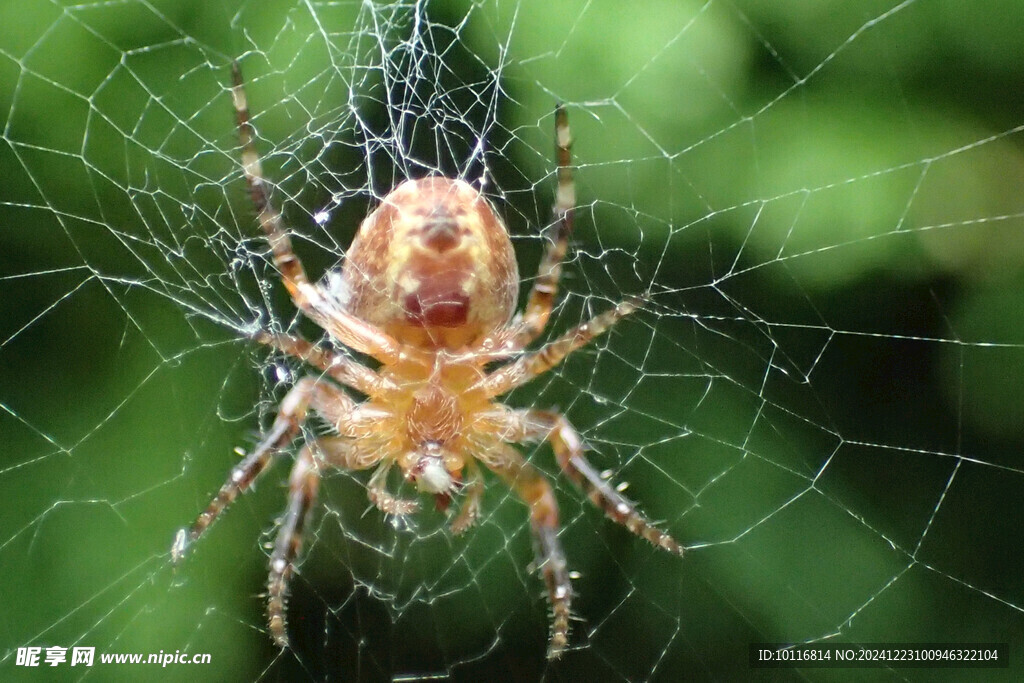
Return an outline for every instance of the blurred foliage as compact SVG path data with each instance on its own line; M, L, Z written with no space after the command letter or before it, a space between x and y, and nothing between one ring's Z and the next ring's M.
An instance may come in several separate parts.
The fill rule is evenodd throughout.
M589 3L426 3L431 50L445 54L440 67L412 62L412 5L175 0L68 6L36 0L0 6L0 476L0 562L5 578L2 678L39 673L13 669L13 648L27 644L94 645L102 651L211 651L203 679L378 678L395 674L613 679L744 677L748 642L799 640L1001 642L1024 646L1020 573L1024 318L1019 301L1024 269L1024 94L1023 7L1010 0L886 2ZM593 460L631 482L630 495L694 549L684 561L655 552L604 520L570 486L560 485L567 555L580 573L574 642L589 645L549 669L543 659L547 620L522 506L491 481L482 525L464 538L451 538L436 510L423 513L412 533L394 529L366 507L361 475L330 477L290 610L297 655L277 653L264 632L260 597L270 522L283 508L283 464L231 509L177 573L168 566L172 532L195 517L279 398L290 372L230 329L291 317L288 302L269 277L235 157L235 130L226 86L230 60L242 62L268 170L312 272L332 266L370 203L405 173L464 170L489 114L485 157L494 197L507 217L526 274L539 258L536 230L550 218L552 104L566 102L572 118L580 202L577 252L556 326L563 330L622 295L653 287L652 310L509 402L561 407L598 448ZM396 119L408 124L408 161L353 135L353 111L382 136ZM462 117L437 121L391 110L382 101L396 91L418 105L454 108ZM384 49L394 77L415 72L424 78L410 83L367 67ZM892 677L957 679L957 671L899 670ZM390 22L401 28L381 42L364 31ZM850 671L813 670L808 678L849 680ZM325 231L310 219L324 205L333 210ZM535 461L555 476L549 452L539 449ZM436 126L455 131L438 150Z

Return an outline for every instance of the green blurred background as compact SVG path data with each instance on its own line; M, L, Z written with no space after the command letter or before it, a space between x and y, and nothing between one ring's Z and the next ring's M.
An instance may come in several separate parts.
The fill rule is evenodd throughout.
M104 652L210 652L208 667L95 667L99 680L379 679L428 677L604 680L769 678L963 680L964 670L748 670L749 642L1010 642L1014 665L978 678L1019 678L1024 616L1021 572L1024 417L1024 88L1024 7L1010 0L885 2L456 3L132 2L73 6L35 0L0 5L0 564L3 578L1 678L81 678L81 669L28 670L14 666L19 645L93 646ZM241 60L268 173L311 273L334 266L366 209L401 178L433 172L488 178L487 191L507 218L524 275L534 271L552 198L552 107L563 100L572 116L580 207L576 251L553 328L563 331L625 295L652 290L651 308L508 402L563 409L594 448L593 462L631 483L629 494L692 549L683 561L656 551L601 518L570 485L559 484L566 552L579 577L572 651L554 665L543 660L549 620L522 507L491 479L481 525L460 539L446 533L444 516L432 508L398 529L366 506L363 475L328 477L289 609L295 651L279 653L266 635L261 593L273 521L283 508L287 463L279 464L216 525L177 572L168 564L171 537L202 509L300 369L239 339L258 325L315 334L293 311L272 277L240 176L228 83L231 59ZM526 451L554 477L549 450Z

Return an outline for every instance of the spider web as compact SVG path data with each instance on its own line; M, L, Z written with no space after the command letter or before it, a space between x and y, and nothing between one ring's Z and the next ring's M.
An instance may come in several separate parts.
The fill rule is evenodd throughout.
M1017 293L1024 284L1024 103L1018 43L1023 15L1013 2L887 1L856 3L666 2L636 7L608 3L110 2L70 4L37 0L0 9L0 169L0 451L0 563L5 581L0 667L10 675L18 646L94 646L98 652L209 652L212 664L174 667L212 679L557 678L616 680L744 676L749 642L1009 642L1013 652L1024 643L1024 591L1019 570L1024 490L1024 317ZM649 308L505 400L565 412L592 448L591 460L689 549L682 560L657 550L608 521L562 478L547 447L527 448L528 457L557 482L566 554L577 576L571 648L559 663L544 660L549 610L535 571L525 507L489 477L480 524L459 538L433 506L406 520L387 519L365 500L366 473L329 473L308 533L289 608L293 650L280 652L267 636L261 595L275 519L283 510L288 463L279 463L208 532L177 571L168 552L175 530L195 519L304 368L243 339L257 328L318 335L296 315L276 277L245 193L227 84L231 59L241 62L265 170L308 270L317 277L336 266L365 212L401 179L439 172L481 186L507 220L527 287L540 255L553 197L553 104L566 102L576 143L578 226L548 338L634 294L650 291ZM933 680L935 669L893 669L887 677ZM76 679L105 672L66 665L60 673ZM804 678L832 678L835 671L803 670Z

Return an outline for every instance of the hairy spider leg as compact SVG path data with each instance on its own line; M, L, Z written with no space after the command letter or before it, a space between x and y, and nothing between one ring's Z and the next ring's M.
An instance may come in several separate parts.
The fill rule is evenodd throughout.
M635 298L620 303L614 308L600 314L574 328L555 340L532 352L521 356L514 361L500 367L484 377L474 385L473 390L481 390L487 398L499 396L528 382L559 364L571 353L607 331L620 320L634 312L643 302Z
M462 534L475 524L479 516L482 498L484 491L484 483L479 469L474 459L469 459L466 464L467 477L464 487L464 497L458 513L451 523L450 528L453 534L458 535Z
M269 564L267 611L269 629L276 644L284 649L288 646L286 615L286 603L289 581L293 572L294 562L301 548L304 528L318 493L320 477L312 450L314 444L305 444L296 459L290 474L288 504L278 532Z
M589 463L585 456L585 447L578 433L563 415L549 411L521 410L510 413L516 425L517 436L523 436L527 439L545 439L550 442L560 468L571 480L585 492L592 503L603 510L607 517L656 546L678 555L684 555L684 549L672 536L658 528L637 509L636 505L627 499Z
M278 646L287 647L286 620L286 602L289 579L293 571L293 564L301 549L303 529L310 510L315 501L320 476L318 467L327 466L356 471L378 466L368 486L368 496L371 502L385 513L401 515L412 513L417 501L396 498L383 489L387 471L393 463L394 452L376 445L366 445L360 438L378 429L383 414L379 409L368 404L355 405L346 418L338 414L337 406L313 403L310 407L334 422L343 436L322 437L307 444L300 453L291 474L288 507L278 534L270 564L270 574L268 582L268 616L271 633ZM330 387L328 399L341 392Z
M398 497L387 490L387 477L393 462L387 459L378 466L367 485L367 491L370 501L383 513L401 517L417 511L419 504L417 500Z
M556 200L553 206L554 222L554 234L541 260L536 279L530 292L522 319L515 330L514 348L522 349L539 336L549 320L557 293L562 264L568 249L568 243L574 226L576 197L574 180L571 164L571 149L572 141L567 112L560 104L555 110L555 143L557 163L557 181Z
M321 438L305 444L297 457L290 476L290 489L288 507L282 522L271 558L268 585L268 624L274 640L283 647L287 645L285 613L285 600L293 563L301 547L303 528L310 508L315 500L319 482L318 461L332 466L356 470L373 466L389 455L383 451L368 453L358 448L356 437L371 430L380 418L379 411L365 404L359 406L339 388L309 376L299 380L282 401L280 410L270 430L251 455L233 469L218 493L189 530L179 530L172 548L172 558L176 563L182 559L189 545L198 539L237 496L247 490L276 454L296 436L306 418L308 411L312 410L334 425L344 436Z
M252 336L254 340L300 360L321 370L332 379L345 386L353 388L370 397L374 397L397 388L394 383L381 377L378 373L348 357L339 353L331 352L318 345L296 336L286 334L261 331Z
M198 540L227 507L242 493L248 490L276 454L295 438L306 418L308 410L312 409L336 425L351 425L356 411L356 403L340 390L313 377L304 377L297 382L281 401L280 408L270 429L250 455L232 469L227 479L216 495L188 530L182 529L178 532L172 550L172 560L178 562L183 558L189 545Z
M251 199L258 213L258 219L271 247L275 263L283 278L285 286L297 303L302 298L301 287L310 285L302 264L294 252L279 211L270 201L266 182L264 178L260 158L254 144L254 129L251 123L242 75L238 64L233 62L231 67L233 80L232 97L237 118L239 139L242 147L242 163Z
M321 437L303 446L290 473L288 504L277 535L269 564L267 607L269 629L274 640L281 648L288 647L286 612L286 604L290 579L303 542L303 533L318 492L320 477L320 466L325 465L352 470L366 469L376 463L382 456L368 454L358 448L354 440L349 436ZM352 425L359 425L361 419L356 416L358 409L353 414Z
M502 443L496 446L497 452L486 459L487 463L529 507L530 520L537 558L537 569L542 575L546 585L552 614L551 632L547 657L551 659L559 658L568 642L572 588L566 560L558 537L559 525L559 510L551 485L538 470L524 460L518 451L506 444Z
M233 85L232 90L233 104L236 112L244 172L251 199L257 211L259 223L271 248L275 264L296 307L345 345L371 356L384 363L392 363L398 360L403 350L400 344L388 334L340 309L323 296L319 288L310 283L301 262L295 253L280 213L270 200L267 182L264 177L259 155L254 146L254 129L251 123L242 75L238 63L232 62Z
M232 469L227 479L216 495L188 530L180 528L172 548L172 560L176 563L181 561L190 545L199 538L239 494L247 490L268 465L272 457L295 438L303 422L317 385L313 378L304 378L295 384L282 401L277 415L270 429L250 455Z

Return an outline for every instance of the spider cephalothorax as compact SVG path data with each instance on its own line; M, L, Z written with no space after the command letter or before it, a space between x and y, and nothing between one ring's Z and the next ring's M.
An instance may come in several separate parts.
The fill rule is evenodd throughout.
M271 558L268 591L269 628L276 642L286 647L285 599L304 524L317 494L322 469L332 467L356 470L376 468L366 485L371 502L386 514L407 515L417 508L416 500L399 498L387 491L387 473L395 466L421 491L435 496L442 508L459 492L462 502L450 525L455 533L463 532L477 519L483 487L478 463L496 473L528 506L540 571L547 586L553 616L549 657L557 657L567 644L572 593L570 576L558 537L558 507L550 484L510 443L549 440L562 472L611 518L659 547L682 554L681 545L658 529L588 463L580 437L564 417L551 411L514 409L494 400L551 368L637 308L637 301L624 302L530 353L524 350L541 333L549 319L574 217L574 193L567 112L556 109L557 191L554 232L522 315L514 315L519 282L514 252L504 225L485 198L465 181L433 176L402 183L364 220L338 275L328 277L324 286L311 283L291 246L287 231L269 198L256 150L240 73L235 66L233 90L247 183L280 275L297 308L327 332L331 340L377 360L377 371L357 362L345 350L331 351L291 335L259 333L255 339L300 359L320 372L300 379L282 401L273 425L251 454L233 469L226 483L189 530L180 530L171 552L176 561L238 494L247 489L272 459L296 437L310 410L331 425L334 433L305 441L291 472L289 501ZM491 371L487 365L508 358L514 359ZM366 398L358 403L343 387Z

